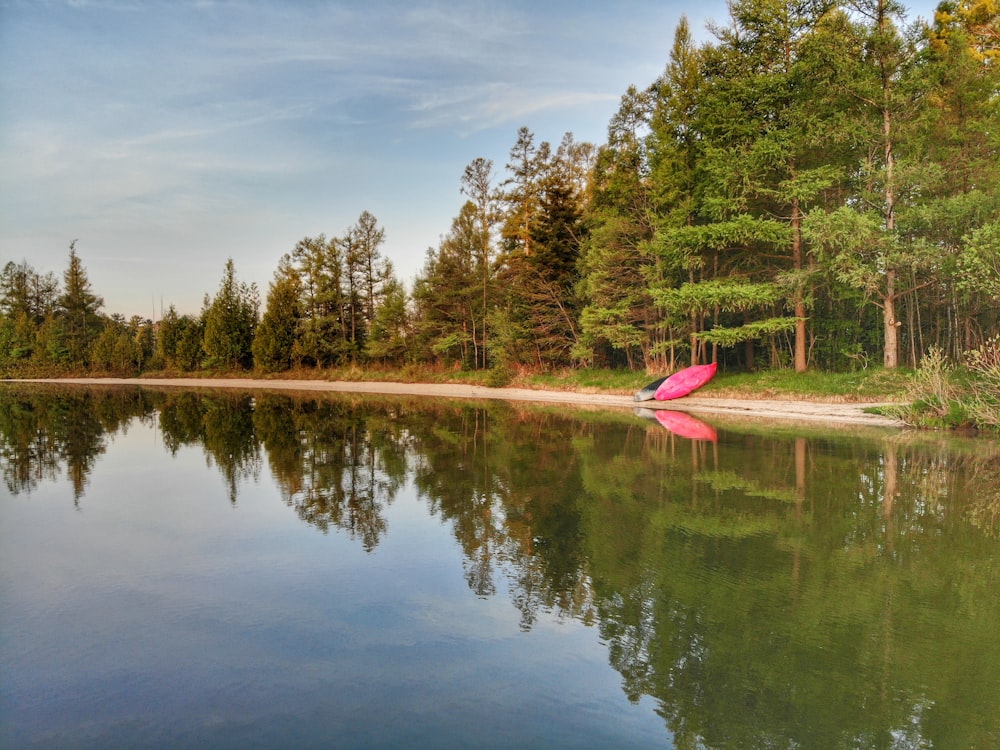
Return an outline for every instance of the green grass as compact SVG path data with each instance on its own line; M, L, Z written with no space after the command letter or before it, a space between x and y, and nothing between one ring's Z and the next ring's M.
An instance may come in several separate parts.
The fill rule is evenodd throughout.
M835 373L814 371L798 374L790 370L773 370L750 373L720 373L698 392L700 396L759 399L770 398L843 402L882 401L900 401L903 397L913 374L905 370L870 369L851 373ZM655 378L643 372L584 369L525 375L515 379L512 384L524 387L564 390L590 390L629 394L643 387Z
M750 398L808 398L816 400L841 401L898 401L904 397L913 374L905 369L889 370L878 368L846 373L837 373L814 371L799 373L789 370L772 370L754 373L721 373L702 389L706 396L710 394Z

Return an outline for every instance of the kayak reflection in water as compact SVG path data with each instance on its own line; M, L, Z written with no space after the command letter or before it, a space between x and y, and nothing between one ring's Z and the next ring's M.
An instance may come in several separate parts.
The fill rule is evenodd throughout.
M654 419L673 434L689 439L717 442L717 432L712 426L684 412L662 409L635 408L636 415L649 419Z

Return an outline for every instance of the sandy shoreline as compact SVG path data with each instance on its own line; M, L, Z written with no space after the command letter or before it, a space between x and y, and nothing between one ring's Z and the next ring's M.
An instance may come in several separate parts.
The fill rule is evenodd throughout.
M359 381L286 380L277 379L118 378L12 379L4 382L62 383L92 385L130 385L150 387L169 387L283 390L424 396L464 399L490 399L592 406L631 410L638 406L647 408L676 410L709 417L716 415L755 419L795 421L843 426L888 427L903 428L903 423L894 419L867 413L863 409L879 404L869 403L822 403L801 401L736 399L691 396L671 402L651 401L636 403L631 396L514 388L493 388L473 385Z

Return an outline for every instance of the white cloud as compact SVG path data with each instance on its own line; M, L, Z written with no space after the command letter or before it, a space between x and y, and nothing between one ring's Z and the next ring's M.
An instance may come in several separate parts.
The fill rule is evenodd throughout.
M460 204L458 182L462 167L480 155L502 163L519 125L601 133L628 83L647 84L663 68L670 40L669 7L654 0L625 0L619 3L547 3L495 0L455 3L414 0L295 3L258 1L136 2L81 0L77 2L0 5L0 238L0 257L26 257L41 270L62 271L69 240L81 236L81 257L94 263L92 278L117 288L97 288L114 312L145 312L150 293L197 305L202 293L213 289L226 257L233 256L239 269L265 269L254 281L264 287L280 255L305 234L342 232L365 208L392 229L386 246L404 279L413 275L427 246L437 243Z

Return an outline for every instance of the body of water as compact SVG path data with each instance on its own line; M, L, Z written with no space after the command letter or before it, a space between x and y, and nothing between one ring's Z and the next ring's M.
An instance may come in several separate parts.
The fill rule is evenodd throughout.
M0 742L3 748L214 747L364 747L993 748L1000 742L1000 444L885 431L858 434L749 423L738 426L539 405L307 394L6 385L0 389Z

